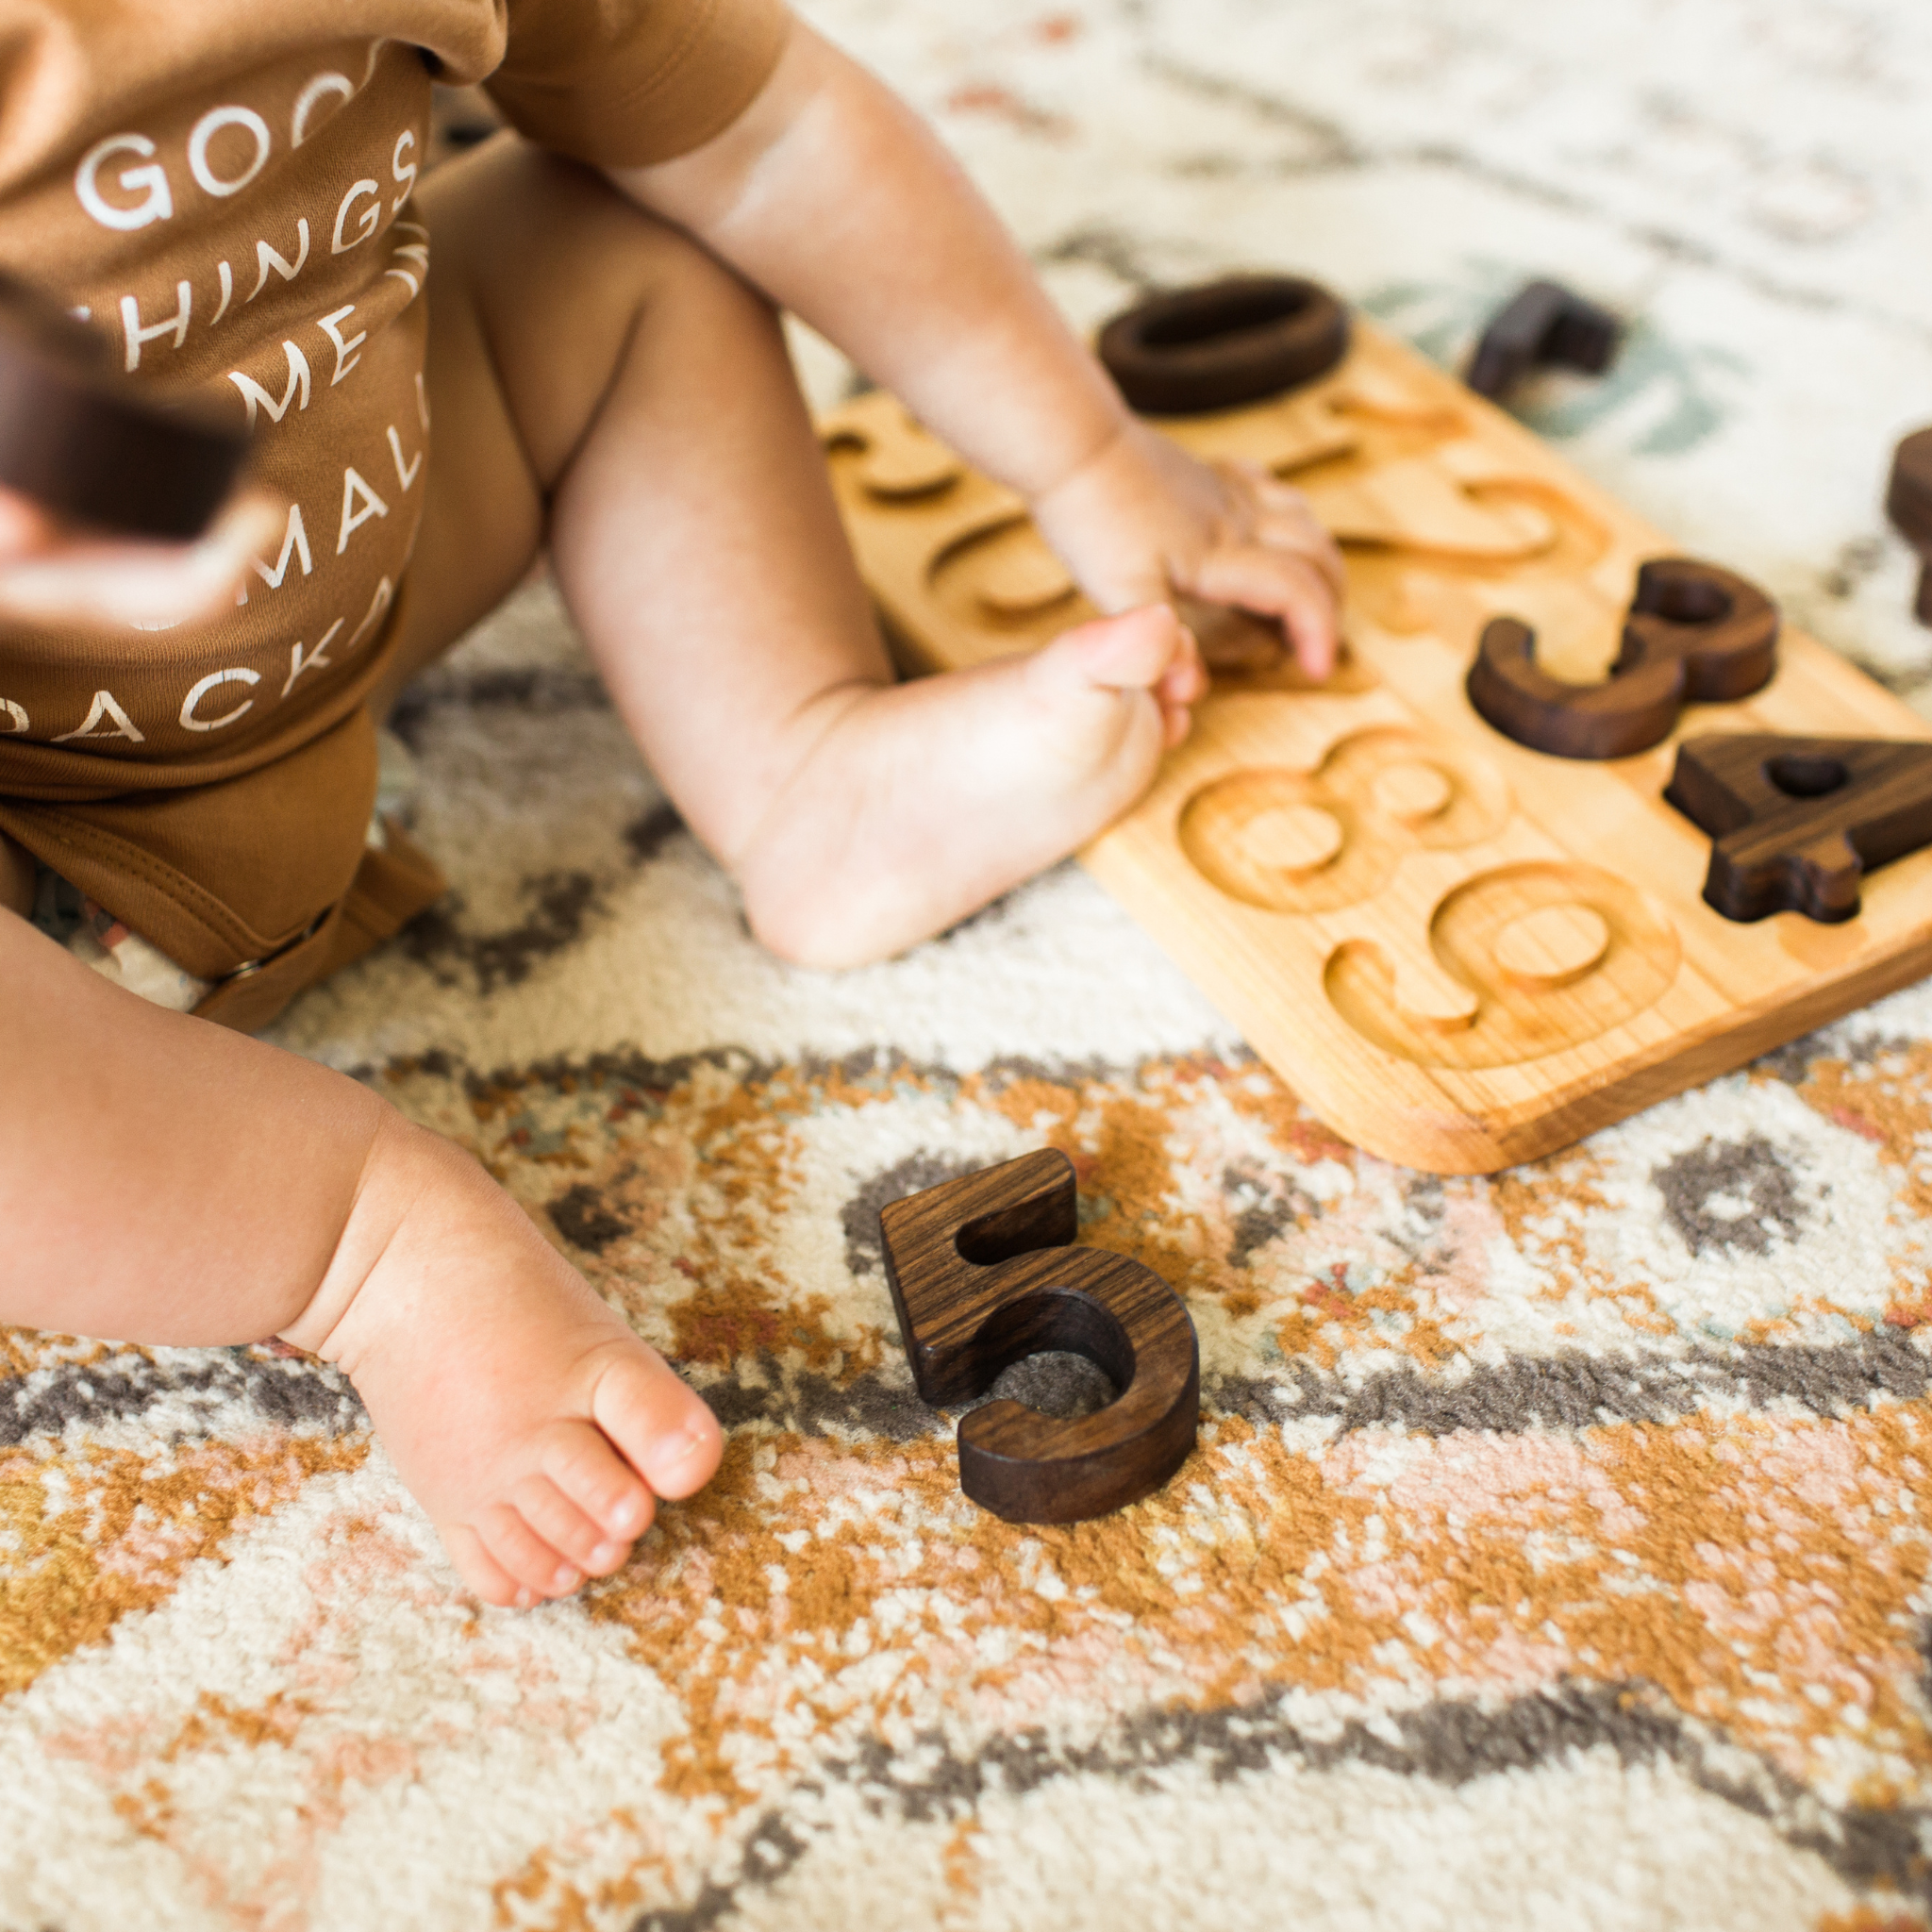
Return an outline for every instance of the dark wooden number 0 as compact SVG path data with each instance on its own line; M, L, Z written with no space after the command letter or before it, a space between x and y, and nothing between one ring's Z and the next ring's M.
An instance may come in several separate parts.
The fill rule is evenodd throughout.
M1334 295L1318 284L1300 277L1246 275L1151 296L1112 319L1101 331L1097 353L1129 406L1146 414L1187 415L1234 408L1313 380L1336 366L1348 349L1348 312Z
M968 1412L958 1429L961 1487L973 1500L1009 1522L1069 1523L1105 1514L1144 1496L1171 1477L1192 1449L1198 1420L1199 1356L1192 1321L1174 1291L1146 1266L1109 1251L1071 1245L1076 1231L1076 1184L1071 1161L1058 1151L1042 1150L888 1205L880 1216L886 1271L919 1393L940 1407L979 1396L1009 1364L1044 1350L1076 1351L1104 1368L1121 1393L1109 1407L1074 1421L1053 1418L1008 1399Z

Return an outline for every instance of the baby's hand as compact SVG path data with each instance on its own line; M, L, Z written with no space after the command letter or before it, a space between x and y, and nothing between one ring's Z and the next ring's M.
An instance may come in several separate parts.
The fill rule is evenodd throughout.
M1255 464L1205 464L1144 425L1130 420L1104 450L1032 505L1036 524L1093 602L1108 612L1178 599L1231 606L1277 622L1303 670L1318 679L1332 672L1339 648L1339 607L1345 582L1340 551L1299 493Z
M88 629L162 629L217 614L231 602L254 555L276 541L287 512L263 491L244 491L228 503L207 531L192 543L137 539L80 529L51 516L28 496L0 487L0 620L52 626L78 625Z

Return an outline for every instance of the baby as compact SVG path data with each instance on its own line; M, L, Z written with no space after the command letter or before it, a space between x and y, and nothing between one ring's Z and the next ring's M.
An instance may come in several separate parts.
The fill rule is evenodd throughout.
M1135 423L1000 225L925 127L881 85L774 0L197 0L167 8L0 0L9 74L0 134L0 263L70 302L132 381L219 397L256 429L252 486L202 542L183 549L92 538L0 495L0 1322L160 1344L218 1345L275 1336L342 1367L467 1584L490 1603L529 1605L621 1567L658 1499L689 1496L715 1472L722 1440L708 1407L586 1286L474 1161L347 1079L248 1038L299 989L374 943L441 890L433 867L373 810L375 725L404 681L502 600L543 549L620 711L686 822L738 881L754 933L786 958L825 968L883 958L935 933L1089 839L1139 796L1206 687L1176 598L1240 607L1278 623L1307 671L1325 675L1336 651L1339 557L1296 493L1259 475L1206 468ZM971 459L1017 491L1102 616L1026 657L897 684L845 544L776 314L805 317ZM514 128L421 182L433 79L487 83Z

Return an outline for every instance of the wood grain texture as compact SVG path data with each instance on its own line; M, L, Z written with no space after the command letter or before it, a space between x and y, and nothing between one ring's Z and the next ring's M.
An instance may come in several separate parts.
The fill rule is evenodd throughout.
M1347 685L1308 691L1252 665L1216 684L1146 796L1082 857L1330 1127L1374 1154L1435 1172L1488 1172L1532 1158L1728 1069L1932 970L1932 852L1903 857L1866 879L1857 918L1825 926L1789 911L1739 925L1703 902L1710 839L1663 799L1678 739L1720 731L1928 741L1932 728L1803 632L1784 630L1772 680L1740 701L1687 704L1671 736L1648 751L1595 763L1556 758L1509 741L1474 712L1463 688L1480 634L1499 616L1529 625L1550 675L1578 683L1601 678L1618 653L1638 567L1678 547L1590 483L1506 415L1358 318L1349 358L1325 380L1274 402L1162 425L1195 452L1261 460L1301 487L1341 536L1350 576ZM981 596L982 572L1004 547L1038 544L1020 502L969 469L921 497L891 499L866 487L862 466L907 433L898 403L873 394L828 418L832 478L864 572L903 660L916 670L964 665L1034 647L1092 611L1070 584L1029 563L1052 601ZM1486 542L1445 528L1444 501L1482 515Z
M1056 1150L1041 1150L888 1205L879 1216L887 1274L916 1386L924 1401L942 1407L982 1395L1008 1365L1044 1350L1069 1350L1088 1356L1110 1375L1120 1394L1103 1410L1076 1420L1058 1420L1007 1399L969 1411L958 1429L961 1488L973 1500L1009 1522L1073 1523L1121 1508L1166 1482L1192 1449L1198 1419L1199 1360L1194 1327L1185 1307L1159 1277L1129 1257L1074 1245L1078 1207L1073 1163Z
M1728 919L1746 923L1787 909L1827 924L1856 917L1866 873L1932 844L1932 745L1908 741L1738 734L1699 738L1681 744L1666 798L1714 839L1704 897Z
M1246 275L1156 294L1114 318L1102 332L1096 347L1101 360L1132 408L1152 414L1189 414L1226 408L1279 393L1324 375L1343 358L1349 335L1348 312L1330 291L1302 277Z
M1761 688L1774 674L1779 621L1776 608L1758 588L1720 566L1684 557L1649 559L1641 567L1618 657L1603 678L1584 684L1553 676L1537 662L1535 633L1510 617L1492 620L1483 630L1466 685L1470 702L1484 721L1523 745L1559 757L1598 759L1625 757L1658 743L1670 734L1687 702L1740 699Z

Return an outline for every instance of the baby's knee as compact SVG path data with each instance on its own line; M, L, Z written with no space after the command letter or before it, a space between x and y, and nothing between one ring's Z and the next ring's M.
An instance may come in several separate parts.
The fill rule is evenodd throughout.
M517 287L534 296L545 289L611 288L634 277L644 285L668 277L731 277L714 258L680 229L628 198L599 171L550 152L507 129L427 180L421 198L440 251L447 242L459 257L474 249L481 259L506 267Z

